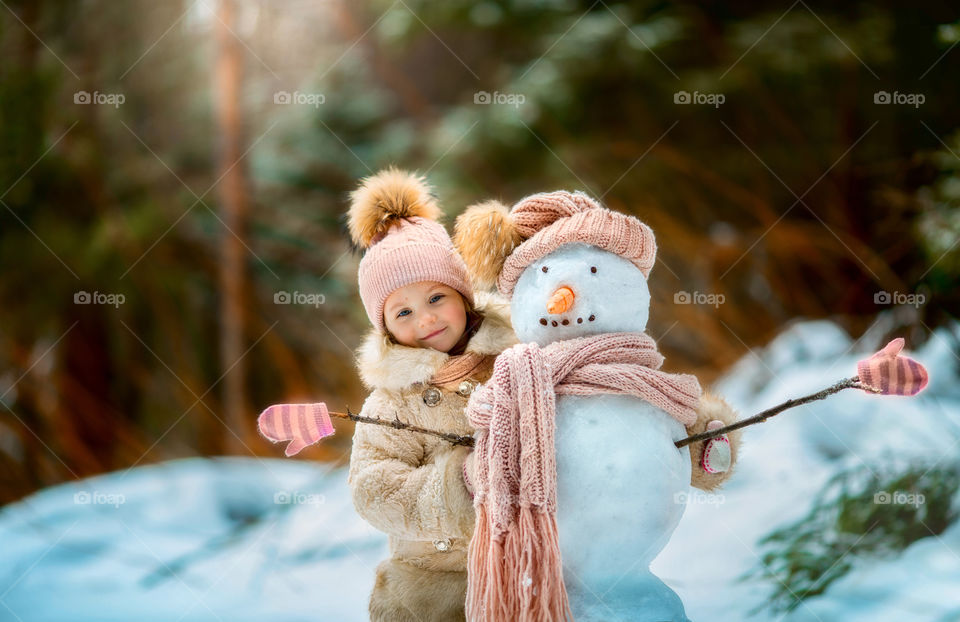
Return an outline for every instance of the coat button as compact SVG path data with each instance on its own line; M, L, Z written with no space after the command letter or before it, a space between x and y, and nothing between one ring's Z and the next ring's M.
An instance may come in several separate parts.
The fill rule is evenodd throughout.
M438 405L442 399L441 391L435 387L429 387L423 391L422 396L424 403L428 406L433 407Z
M467 380L463 380L459 385L457 393L462 396L466 397L470 395L474 389L476 385L473 381Z
M450 549L451 543L449 539L440 539L433 542L435 547L438 551L445 552Z

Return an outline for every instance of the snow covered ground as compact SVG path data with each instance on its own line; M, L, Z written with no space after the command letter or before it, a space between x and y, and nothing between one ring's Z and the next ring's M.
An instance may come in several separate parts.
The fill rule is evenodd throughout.
M43 621L237 621L364 620L376 563L387 555L386 538L355 516L347 489L345 470L303 461L238 459L184 460L137 468L46 489L0 510L0 620ZM736 475L720 494L691 493L687 514L652 569L681 596L693 622L774 620L768 610L749 615L771 592L769 582L737 582L737 578L759 563L757 541L767 533L806 514L817 491L837 471L859 463L955 461L960 454L960 365L943 330L913 355L931 370L931 386L916 398L875 397L851 389L747 429ZM893 558L857 560L847 575L782 619L788 621L960 620L960 523L936 537L923 538ZM746 416L787 399L809 393L855 373L855 361L881 346L868 336L856 344L832 322L807 322L794 325L761 351L747 355L714 387Z
M44 490L3 510L0 520L0 619L28 622L233 621L344 621L365 619L367 596L372 588L376 563L387 555L386 537L358 519L347 491L346 471L304 461L232 458L181 460L119 472Z
M925 392L913 398L874 396L852 389L789 411L746 429L736 472L724 489L715 495L693 492L682 522L651 569L680 594L692 621L716 622L778 619L768 610L749 616L771 591L768 582L737 582L736 578L760 563L758 541L771 531L806 516L816 493L836 473L852 465L867 464L876 468L887 462L948 465L960 456L960 362L951 348L951 339L943 329L911 356L927 366L932 378ZM849 573L781 619L787 621L960 621L960 524L955 523L943 535L920 539L895 558L857 560ZM856 373L856 362L885 345L871 339L870 332L856 344L836 325L825 321L799 323L784 332L765 348L743 358L714 388L746 417L793 397L809 394Z

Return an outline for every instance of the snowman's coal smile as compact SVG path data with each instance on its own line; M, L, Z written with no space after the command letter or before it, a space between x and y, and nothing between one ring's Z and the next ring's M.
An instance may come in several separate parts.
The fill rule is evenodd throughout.
M549 320L542 316L539 320L540 324L545 326L549 325L553 327L557 327L560 325L566 326L570 324L571 320L567 318L560 320ZM581 317L576 317L576 324L582 324L585 319ZM596 317L593 313L587 319L587 321L591 322L595 321Z

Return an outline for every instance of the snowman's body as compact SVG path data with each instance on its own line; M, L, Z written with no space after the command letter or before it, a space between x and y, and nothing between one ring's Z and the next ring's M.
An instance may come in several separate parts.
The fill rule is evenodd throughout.
M641 399L626 395L603 394L586 396L558 395L556 412L557 514L564 578L576 620L637 620L686 622L680 597L650 572L649 565L666 544L683 515L691 474L689 448L677 449L673 442L686 436L685 426L662 410ZM644 331L648 315L649 293L644 275L626 259L586 244L568 244L528 266L518 281L512 301L512 321L520 341L542 344L600 333ZM562 285L575 292L574 305L564 314L547 314L543 302Z
M642 619L659 620L685 620L679 598L649 572L649 565L666 544L683 515L690 481L690 461L687 447L679 451L672 442L686 436L683 425L660 409L633 396L604 395L596 396L560 396L557 401L556 438L558 525L566 583L576 620Z

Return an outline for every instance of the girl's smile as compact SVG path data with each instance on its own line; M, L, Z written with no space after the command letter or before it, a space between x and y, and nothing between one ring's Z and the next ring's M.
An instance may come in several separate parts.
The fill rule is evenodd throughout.
M423 338L423 340L428 340L433 338L439 335L444 331L446 330L446 327L443 328Z
M452 288L437 282L425 281L411 284L397 289L388 296L384 305L384 325L398 343L409 347L430 348L443 352L448 352L456 345L463 335L466 327L466 308L463 298L459 292Z

